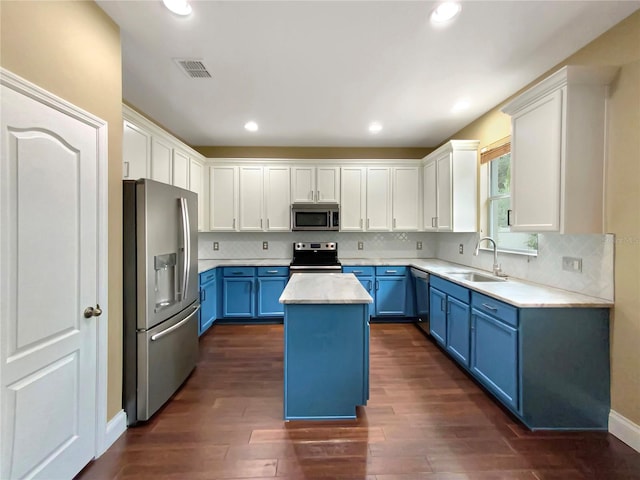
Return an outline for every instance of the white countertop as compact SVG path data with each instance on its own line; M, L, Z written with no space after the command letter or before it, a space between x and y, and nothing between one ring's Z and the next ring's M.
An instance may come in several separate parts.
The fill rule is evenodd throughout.
M365 304L372 303L373 299L362 286L354 274L330 273L315 274L311 273L300 273L292 275L279 300L282 304Z
M405 266L414 267L431 274L435 274L452 282L518 307L527 308L559 308L572 307L595 308L608 308L614 306L611 301L529 282L509 277L506 282L472 282L452 277L448 273L468 271L489 274L489 272L462 265L435 259L395 258L339 258L343 266ZM243 260L199 260L199 273L220 266L288 266L291 259L247 259Z

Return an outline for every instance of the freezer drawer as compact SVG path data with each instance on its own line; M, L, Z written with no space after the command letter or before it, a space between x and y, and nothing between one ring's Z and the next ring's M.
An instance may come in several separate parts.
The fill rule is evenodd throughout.
M137 421L147 421L176 391L194 369L198 359L198 315L199 305L195 304L188 308L182 313L147 331L139 332L137 336L138 349L137 404Z

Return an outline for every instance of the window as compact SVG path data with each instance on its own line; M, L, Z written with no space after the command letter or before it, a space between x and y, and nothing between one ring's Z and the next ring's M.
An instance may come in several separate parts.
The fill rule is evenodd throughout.
M503 142L499 146L484 150L481 155L481 163L488 163L488 199L487 203L488 207L488 235L496 241L499 250L515 253L536 254L538 246L538 234L511 232L508 223L508 217L511 206L511 163L510 142Z

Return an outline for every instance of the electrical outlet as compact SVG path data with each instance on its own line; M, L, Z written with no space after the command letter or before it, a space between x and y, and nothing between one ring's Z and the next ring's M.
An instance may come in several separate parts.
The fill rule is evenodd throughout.
M582 258L572 257L562 257L562 266L563 270L568 271L582 273Z
M458 248L459 254L463 254L464 250L464 248L463 244L459 244L459 250Z
M268 241L263 241L262 246L263 250L268 250Z
M213 249L214 251L218 251L219 249L219 242L215 241L214 243L213 241Z
M358 241L357 246L358 250L363 250L364 246L362 241Z
M417 241L416 245L416 249L418 250L422 250L422 243L421 241Z

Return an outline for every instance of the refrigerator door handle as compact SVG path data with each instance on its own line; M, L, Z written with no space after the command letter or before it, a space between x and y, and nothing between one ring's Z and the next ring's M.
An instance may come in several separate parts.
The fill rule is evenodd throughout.
M189 220L189 215L187 199L183 197L178 200L180 200L183 232L183 248L184 256L183 271L182 294L182 300L186 299L188 291L188 282L190 270L191 256L191 238Z
M158 340L164 336L179 328L189 321L198 311L200 308L200 304L194 307L194 311L185 318L176 324L150 337L150 341L154 341Z

